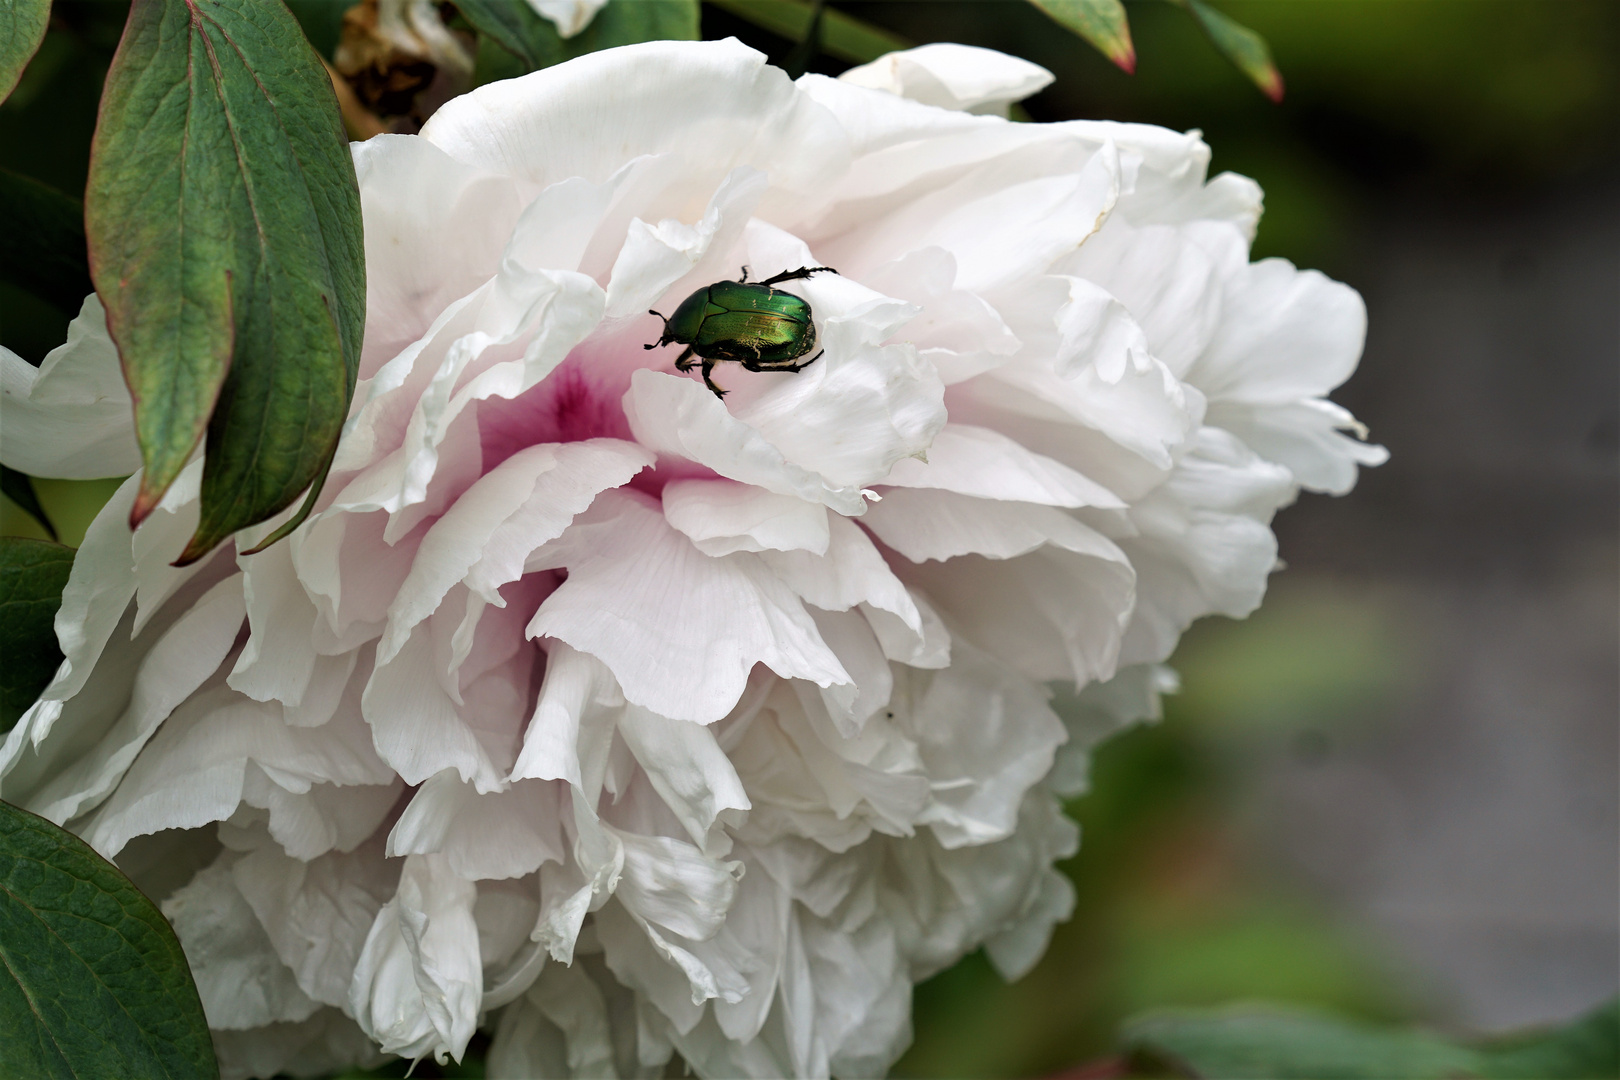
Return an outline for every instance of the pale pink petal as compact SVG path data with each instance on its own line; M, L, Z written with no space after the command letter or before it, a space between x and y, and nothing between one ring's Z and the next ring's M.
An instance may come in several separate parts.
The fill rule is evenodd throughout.
M370 380L382 365L427 331L433 319L453 301L468 294L491 277L520 213L519 194L513 180L460 163L426 139L385 134L351 145L361 197L367 255L367 322L360 378Z
M1011 559L1050 544L1099 558L1124 560L1112 543L1059 508L1036 504L979 499L950 492L921 489L902 489L890 491L862 520L868 529L884 543L912 561L945 560L972 553L994 559Z
M965 424L947 424L930 445L926 462L908 458L897 463L882 483L888 486L943 490L979 498L1041 504L1051 506L1120 508L1126 504L1101 485L1060 462L1031 451L1018 442L992 429Z
M706 846L711 830L723 816L733 824L742 820L737 811L746 811L751 805L741 780L708 726L662 717L634 705L627 707L619 718L618 730L655 789L697 845Z
M933 674L911 714L910 723L933 785L933 801L918 820L928 824L946 849L995 842L1013 834L1022 795L1050 771L1056 749L1068 737L1062 723L1047 703L1047 689L996 663L975 649L958 643L951 667Z
M576 444L542 444L517 453L480 478L428 529L416 551L409 572L388 609L388 626L378 650L379 662L386 663L396 655L415 626L436 609L456 582L464 581L487 602L505 606L496 589L522 575L522 565L529 552L560 535L574 516L586 508L600 491L622 485L653 459L636 446L616 440L598 439Z
M483 793L500 789L504 773L443 683L442 673L448 672L450 657L449 632L435 632L436 626L449 620L437 618L417 626L392 660L376 666L366 684L362 704L379 756L409 784L420 784L442 769L451 768Z
M859 514L864 506L859 484L837 484L790 460L760 432L732 415L721 401L699 382L647 369L635 371L623 405L637 441L653 450L686 458L733 480L803 500L823 503L842 513Z
M783 202L815 193L844 167L848 153L842 131L828 113L799 95L781 70L767 66L763 55L730 40L721 42L651 42L636 48L599 52L519 78L486 85L445 105L426 124L421 135L464 162L544 186L576 175L600 183L631 158L656 154L678 154L686 167L682 202L669 206L667 213L677 213L697 190L712 192L722 177L741 164L768 170Z
M667 717L707 723L722 718L740 697L752 665L761 662L785 677L807 679L822 686L849 681L847 675L820 639L800 602L752 553L740 552L719 558L706 557L667 524L657 509L625 493L604 493L563 537L538 553L530 568L566 567L569 577L542 605L526 631L531 637L553 636L597 657L614 672L628 700Z
M829 541L828 512L822 504L726 480L675 480L665 485L660 496L665 516L671 525L691 539L702 553L717 557L737 551L802 550L818 554L826 552Z
M713 276L715 259L704 256L726 252L735 245L768 184L765 173L741 166L726 177L711 199L705 213L695 225L687 225L675 218L667 218L652 226L638 218L632 222L614 265L607 289L606 316L612 318L641 314L671 287L702 265L708 265Z
M1322 396L1342 383L1354 370L1362 352L1366 322L1366 308L1356 291L1315 271L1299 271L1284 259L1268 259L1243 267L1228 282L1219 329L1202 356L1186 377L1213 400L1287 405L1302 398Z
M1264 458L1288 468L1298 483L1309 490L1341 495L1351 491L1358 477L1358 468L1382 465L1390 456L1384 447L1363 441L1367 430L1346 410L1332 402L1317 398L1308 398L1292 404L1251 404L1243 402L1213 401L1206 419L1209 424L1229 430Z
M48 783L25 798L8 791L9 799L55 822L62 823L94 807L117 784L158 726L217 671L233 644L245 614L241 575L234 575L209 590L157 638L139 664L127 703L116 721L85 747L84 753L54 775Z
M333 719L319 728L293 728L284 723L279 703L257 703L222 687L193 696L170 716L138 756L117 788L82 827L83 837L99 851L114 855L130 838L165 829L194 827L229 817L242 800L250 765L290 791L302 792L315 783L385 785L395 778L372 749L370 734L351 698Z

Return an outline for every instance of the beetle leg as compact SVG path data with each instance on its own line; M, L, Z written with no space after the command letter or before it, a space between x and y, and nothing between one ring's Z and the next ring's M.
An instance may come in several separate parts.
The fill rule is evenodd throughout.
M741 267L741 275L738 284L747 284L750 271L748 266L745 265Z
M782 372L793 373L803 370L820 358L824 353L823 349L811 357L798 363L788 361L772 363L763 363L756 360L742 362L745 369L754 372Z
M677 370L683 372L690 372L696 365L696 361L692 359L694 350L692 346L688 346L677 359L674 365Z
M728 392L713 382L711 372L717 360L711 358L703 358L702 371L704 382L713 393L722 400Z
M781 273L757 283L758 284L768 286L787 281L805 279L818 272L827 272L838 273L834 268L819 267L802 267L796 270Z

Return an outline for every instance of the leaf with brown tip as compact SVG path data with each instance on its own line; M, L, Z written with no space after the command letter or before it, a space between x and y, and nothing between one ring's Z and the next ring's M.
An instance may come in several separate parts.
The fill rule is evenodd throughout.
M134 0L103 94L85 201L92 271L132 392L145 471L130 518L136 524L155 507L207 433L199 528L179 561L192 562L237 530L268 519L323 482L353 392L364 317L364 268L358 189L334 93L324 67L281 0Z
M1030 0L1034 5L1058 23L1087 41L1128 74L1135 73L1136 55L1129 28L1127 16L1121 0Z

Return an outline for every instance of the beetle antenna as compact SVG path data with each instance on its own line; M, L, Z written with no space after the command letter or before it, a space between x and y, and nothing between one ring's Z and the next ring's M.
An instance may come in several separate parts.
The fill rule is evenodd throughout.
M747 284L750 271L748 266L745 265L741 267L741 275L739 280L739 284Z
M664 333L658 342L643 345L644 349L649 350L656 348L663 344L668 332L667 325L668 319L655 310L649 309L648 313L656 316L663 320L665 326Z

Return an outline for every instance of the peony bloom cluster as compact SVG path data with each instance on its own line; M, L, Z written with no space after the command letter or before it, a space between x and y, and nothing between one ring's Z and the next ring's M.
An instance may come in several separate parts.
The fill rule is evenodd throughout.
M200 459L132 536L127 482L88 531L56 624L66 662L0 750L0 796L72 827L161 901L187 950L228 1076L316 1073L385 1054L461 1056L476 1028L492 1031L491 1077L656 1075L676 1052L701 1076L875 1075L907 1046L911 985L980 946L1008 977L1032 966L1073 897L1052 864L1077 846L1059 800L1084 786L1087 748L1120 725L1151 715L1174 677L1162 665L1192 619L1251 612L1277 559L1269 518L1302 488L1343 493L1383 451L1343 434L1355 420L1322 397L1354 370L1365 314L1353 290L1279 260L1247 261L1261 194L1249 179L1205 176L1209 152L1197 134L1101 122L1021 124L994 114L1051 79L1041 68L986 50L941 44L890 57L838 79L787 76L731 42L657 43L598 53L450 101L417 136L383 135L353 147L365 215L369 306L359 387L320 510L286 541L252 557L227 546L184 570L169 566L196 524ZM118 476L138 467L117 360L94 297L39 372L5 356L5 463L42 476ZM672 365L681 346L647 350L680 300L711 282L811 266L838 270L782 285L811 303L822 356L798 374L717 367L724 400ZM1053 680L1080 691L1062 719L1050 705Z

